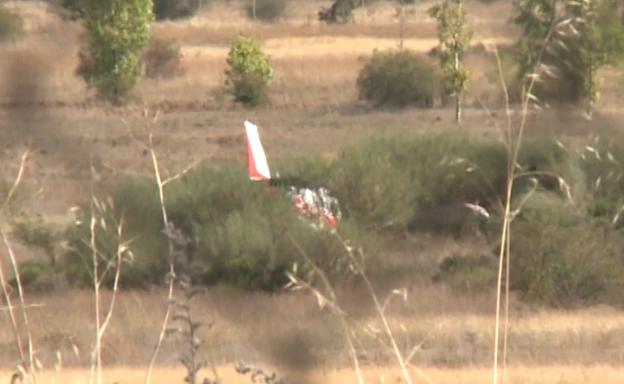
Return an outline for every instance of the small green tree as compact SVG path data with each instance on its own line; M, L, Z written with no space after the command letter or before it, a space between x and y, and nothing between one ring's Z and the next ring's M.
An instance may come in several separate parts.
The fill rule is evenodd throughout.
M516 9L516 14L513 20L521 29L521 37L517 44L520 52L520 74L523 78L533 71L539 59L540 54L546 42L547 37L559 18L557 10L561 0L515 0L514 5Z
M515 0L516 13L514 21L522 30L521 37L517 45L520 56L520 74L526 85L532 75L546 75L539 80L548 84L538 84L536 91L540 97L549 96L548 88L553 96L566 97L574 101L582 101L586 104L588 115L591 116L594 104L598 101L601 82L599 71L603 66L616 64L624 58L624 27L621 16L617 10L621 8L619 0ZM558 93L552 94L552 89L559 89ZM535 68L539 61L541 68Z
M80 53L81 64L78 71L89 85L95 87L99 95L104 98L116 102L120 102L126 99L140 79L143 73L143 68L141 59L142 51L148 43L150 34L150 23L153 18L152 11L153 7L152 0L85 0L81 13L87 33L86 43Z
M268 57L263 52L259 42L254 37L239 36L233 43L229 52L227 60L228 68L226 71L226 84L237 101L249 106L254 106L258 104L266 98L266 91L273 77L273 69Z
M445 93L455 97L456 105L456 111L455 116L458 123L461 121L461 103L463 95L468 86L469 72L461 61L463 55L470 42L472 35L467 28L467 12L465 7L464 0L445 0L444 2L429 9L429 15L437 20L438 37L440 42L440 63L442 68Z
M600 68L609 65L615 64L624 57L624 25L617 11L620 0L587 0L585 1L569 1L567 5L575 26L578 32L575 36L575 46L573 51L577 57L576 63L582 79L582 96L587 108L587 113L591 117L595 103L599 100L600 94L599 92L602 80L598 72Z

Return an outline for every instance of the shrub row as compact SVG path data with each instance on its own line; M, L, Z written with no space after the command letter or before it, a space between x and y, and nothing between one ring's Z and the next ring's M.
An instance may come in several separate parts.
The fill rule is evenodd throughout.
M204 284L227 282L243 288L273 290L286 284L286 273L301 256L298 246L321 267L335 275L341 273L340 261L345 250L339 239L330 232L311 229L309 224L298 217L281 191L248 180L243 170L231 168L217 170L205 168L190 173L179 183L168 190L168 211L170 220L189 242L178 254L180 268L188 268L195 281ZM161 282L167 270L167 246L162 231L162 218L154 185L133 180L120 189L115 198L115 215L125 217L126 238L135 238L133 245L134 262L125 268L122 282L127 286L140 287ZM79 226L73 227L67 233L72 250L66 257L66 270L73 284L87 286L90 278L86 266L90 265L89 248L84 241L89 237L88 213ZM99 237L98 247L101 252L111 255L116 245L115 239L103 234ZM352 224L346 223L344 230L352 237L357 230L351 231Z
M327 186L340 199L345 216L337 233L373 253L383 245L385 230L437 231L457 236L478 231L491 240L491 246L475 259L456 258L442 263L437 279L459 289L475 291L492 286L496 272L495 250L500 224L498 209L505 185L506 149L496 141L460 135L443 134L391 139L375 139L349 148L333 161L313 157L289 162L279 171L284 175L277 183L307 186ZM623 238L620 227L622 178L618 173L624 158L624 146L611 142L597 142L580 153L548 140L529 140L524 144L517 167L527 175L518 179L514 199L517 204L531 194L512 225L512 286L527 300L555 306L571 306L599 301L621 303L624 280ZM297 244L318 265L335 277L344 275L346 269L344 247L337 236L327 231L316 231L299 218L281 189L249 181L242 168L227 167L220 169L198 169L168 187L167 202L170 219L189 242L179 251L181 268L189 268L194 279L202 284L231 283L249 289L275 290L286 282L285 272L302 259ZM141 287L161 283L167 271L167 248L156 189L152 182L129 179L116 191L112 216L125 218L125 238L132 238L133 262L125 267L122 281L126 286ZM89 285L89 214L86 208L79 224L68 229L65 237L70 250L64 257L64 271L73 285ZM98 238L98 248L103 255L112 254L117 243L116 236L102 232ZM479 202L493 216L487 221L465 207L464 202ZM34 276L41 266L33 264L28 281L42 281ZM529 177L537 178L540 186L536 191ZM570 199L560 177L573 193Z

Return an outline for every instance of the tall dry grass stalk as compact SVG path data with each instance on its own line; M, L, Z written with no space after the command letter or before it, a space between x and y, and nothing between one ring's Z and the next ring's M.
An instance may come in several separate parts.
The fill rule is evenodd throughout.
M340 305L333 285L325 272L320 268L315 263L292 236L289 237L308 266L312 269L312 273L320 279L325 291L324 293L305 279L298 276L296 266L292 272L286 273L290 281L288 286L295 289L303 289L312 293L321 307L328 307L338 319L344 333L359 384L364 384L364 378L354 342L356 335L355 328L362 328L364 332L370 333L368 329L350 321L347 313ZM356 255L355 249L344 239L334 232L333 234L338 237L346 251L350 267L364 282L370 298L373 302L377 316L381 322L387 340L377 338L380 344L391 351L399 366L404 381L409 384L414 383L408 367L415 371L423 380L430 384L434 384L432 380L419 369L411 364L410 361L423 343L419 343L412 348L409 354L406 358L398 345L397 339L391 327L386 313L386 309L392 295L396 295L394 290L382 303L369 278L361 261L364 257L362 249L358 247Z
M171 182L180 178L196 166L200 162L197 161L188 166L182 171L166 179L162 178L157 154L154 145L153 135L150 128L151 124L155 124L159 117L158 110L150 120L149 117L149 110L144 111L144 118L148 119L148 123L145 127L147 138L147 144L137 141L144 150L147 150L151 158L154 176L158 193L163 223L163 231L167 239L168 249L168 259L169 269L167 279L168 284L167 293L167 307L157 341L150 358L144 382L146 384L151 383L153 369L167 333L173 310L173 305L175 301L174 288L175 288L176 272L174 256L175 252L175 245L173 241L172 227L168 219L168 215L165 200L165 186Z
M508 154L506 188L503 204L503 222L501 228L498 273L496 289L496 309L492 379L493 384L497 384L499 380L499 361L501 325L501 316L503 320L502 368L500 374L500 381L504 383L507 364L508 350L509 308L510 293L511 225L516 215L522 208L528 197L525 198L512 212L514 184L517 178L527 176L526 173L517 172L517 162L522 145L530 106L534 105L539 108L539 99L532 93L537 82L541 81L543 77L548 75L549 71L542 71L544 55L552 42L556 32L558 36L565 36L566 32L560 29L569 25L569 20L556 20L545 36L543 45L539 52L533 72L527 75L528 81L523 89L519 125L514 129L508 88L505 79L501 60L497 49L494 50L500 82L505 98L505 109L507 124L504 134L504 141ZM505 287L504 293L502 287L504 281ZM502 302L504 295L504 305Z
M28 318L26 302L17 262L12 248L4 232L0 231L1 236L9 257L12 267L17 287L22 324L27 337L27 346L28 352L27 359L24 350L23 343L21 339L21 328L18 324L17 318L15 314L5 274L2 265L2 261L0 258L0 282L9 315L11 326L16 342L16 347L18 351L20 362L17 368L19 372L18 377L26 376L29 382L36 384L37 380L33 341ZM0 213L4 213L9 204L16 192L21 182L25 169L29 151L25 151L22 156L18 172L5 200L0 208Z
M291 286L297 289L304 289L309 291L316 297L318 302L321 307L327 306L337 318L343 331L353 365L357 376L358 384L364 384L364 380L361 369L354 342L355 335L348 323L347 319L347 315L340 305L334 288L326 274L317 266L300 245L290 234L289 237L300 254L313 271L320 279L327 293L323 293L305 280L298 277L296 268L292 273L287 273Z
M114 260L109 260L98 251L96 243L99 229L106 231L108 227L106 223L107 210L114 208L99 200L94 196L92 191L91 203L90 236L90 244L93 267L91 277L93 282L95 314L95 345L91 354L92 359L91 368L90 383L96 382L98 384L102 384L102 341L113 314L117 297L123 262L133 257L129 247L130 241L123 241L124 229L123 213L120 219L115 225L117 244ZM102 286L105 282L111 269L114 269L114 273L111 297L106 311L102 312L101 296L100 294ZM106 268L99 269L102 262Z

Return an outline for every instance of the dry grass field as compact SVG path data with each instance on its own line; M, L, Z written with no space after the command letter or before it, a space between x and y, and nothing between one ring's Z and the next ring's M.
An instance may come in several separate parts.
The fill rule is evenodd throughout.
M609 383L618 384L623 382L624 370L606 366L591 366L585 367L571 366L523 366L510 369L507 378L508 382L528 384L560 383L571 384L600 383ZM420 382L431 382L439 384L480 384L491 380L491 373L488 369L471 367L458 369L441 369L425 368L420 373L424 378ZM339 384L357 382L354 373L344 369L330 369L311 373L302 378L297 382L309 384L334 383ZM120 367L108 369L104 372L104 380L111 383L128 384L142 382L145 372L135 368L126 368ZM50 372L38 381L44 384L64 383L71 384L85 383L85 370L66 369L59 373ZM400 372L382 367L373 367L364 371L365 382L376 383L387 383L400 381ZM179 382L184 373L178 368L160 368L154 371L155 378L152 382L156 384ZM245 384L250 382L248 377L239 375L230 367L218 367L219 377L223 382L235 384ZM0 380L9 379L4 377L0 373Z
M153 35L174 41L181 47L183 73L173 78L143 80L130 104L116 108L96 100L75 72L81 25L62 19L45 1L8 1L8 6L24 15L26 33L22 39L0 44L0 162L0 177L5 183L16 175L22 151L30 150L22 183L10 211L0 222L4 230L15 217L37 217L61 229L71 221L70 207L88 201L92 171L98 176L95 186L104 193L124 174L151 178L151 159L139 142L145 140L145 125L150 125L165 178L196 162L214 165L237 162L243 168L246 155L241 124L246 118L259 123L272 167L278 170L292 158L312 154L334 159L346 146L373 136L399 136L405 133L460 130L496 137L505 119L494 63L488 47L512 42L517 33L509 21L511 1L501 0L488 4L469 0L476 51L467 58L474 75L463 123L458 129L448 108L387 110L374 109L359 100L355 85L358 69L374 49L398 47L399 30L395 6L382 0L356 12L354 24L330 26L317 23L316 12L330 1L292 0L283 20L275 24L251 23L246 17L242 1L206 5L198 15L188 20L154 23ZM495 292L466 295L431 281L432 269L447 255L476 249L482 244L435 237L414 238L379 255L401 275L373 277L381 298L394 289L406 288L407 301L393 301L387 313L402 351L407 354L417 345L411 361L417 382L478 384L491 381ZM223 384L249 383L250 379L234 372L235 363L242 360L275 370L297 384L357 382L336 318L308 295L251 293L218 286L205 291L197 300L197 316L213 326L202 329L203 357L215 364ZM624 313L606 306L565 311L539 309L512 298L507 383L526 384L624 383ZM43 368L39 383L88 383L88 363L94 335L92 291L67 289L50 294L31 292L27 297L35 347ZM166 307L165 290L155 289L148 291L122 291L103 346L104 383L141 383ZM274 65L276 74L267 105L252 110L239 106L223 93L225 61L230 41L241 32L260 38ZM402 379L391 353L379 343L374 332L382 327L364 287L347 282L338 289L342 304L361 328L358 337L366 383L397 383ZM583 120L577 111L565 109L530 114L528 135L565 135L573 139L622 129L620 75L610 74L594 121ZM434 22L424 17L431 0L408 8L405 47L425 54L437 44ZM185 374L176 361L180 341L166 341L152 383L181 383ZM2 323L0 330L0 384L9 383L16 356L9 327ZM16 243L16 252L20 260L42 257L37 251ZM160 114L154 122L142 116L145 110ZM494 117L485 112L484 106L494 109Z

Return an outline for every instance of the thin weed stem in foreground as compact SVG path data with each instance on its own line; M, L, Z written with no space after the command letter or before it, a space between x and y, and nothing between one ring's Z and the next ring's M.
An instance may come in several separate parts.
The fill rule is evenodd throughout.
M312 292L321 306L327 305L338 319L344 334L357 377L358 384L365 384L356 350L354 345L352 331L349 326L346 318L346 314L339 305L336 293L329 279L326 275L311 259L295 239L289 234L290 238L297 250L317 276L320 278L327 293L327 295L324 294L310 284L296 276L296 270L292 273L288 273L287 275L293 287L302 288Z
M512 214L512 201L514 185L516 177L516 167L523 140L528 118L528 109L532 102L538 100L532 93L536 83L540 78L539 69L542 65L544 54L552 39L553 34L559 25L565 25L565 21L555 20L544 39L544 43L538 55L533 73L528 75L529 82L523 91L522 99L521 118L517 133L514 133L508 89L504 78L501 60L497 49L494 50L500 80L505 96L505 106L507 121L506 139L505 144L508 151L507 178L506 182L507 186L504 203L504 212L500 243L496 298L496 310L492 380L493 384L497 384L499 380L499 360L501 317L501 304L503 293L502 288L503 276L505 276L503 346L503 365L501 382L505 383L505 371L507 363L508 347L509 305L509 290L511 269L510 265L511 249L511 225L517 210Z
M96 325L95 336L95 345L91 354L92 360L90 382L102 383L102 341L113 314L119 287L123 263L126 258L132 258L132 254L128 247L130 242L123 242L123 214L119 221L114 223L117 246L112 260L107 258L98 251L96 244L98 228L105 231L109 226L105 221L111 216L107 214L112 207L92 196L91 207L90 234L89 244L91 249L93 268L91 277L93 282ZM111 298L106 311L102 314L101 294L101 287L106 282L110 268L114 268L114 273ZM101 271L99 267L102 262L107 266Z
M18 368L17 378L22 379L24 375L28 378L29 382L36 383L36 373L33 342L28 319L24 294L17 262L11 246L4 232L0 232L12 266L17 286L20 306L19 306L22 317L22 323L25 329L27 336L28 359L26 359L20 330L14 310L2 264L2 260L0 258L0 281L4 298L5 299L13 333L20 360ZM16 192L21 182L24 173L29 151L27 150L22 155L18 172L5 200L0 208L0 213L4 213Z
M176 272L174 256L175 252L175 245L173 241L173 227L169 221L166 206L164 189L169 183L179 179L200 163L197 161L188 166L182 171L175 175L163 180L161 173L157 154L154 146L153 136L149 123L146 127L148 145L138 141L139 145L149 152L151 159L154 177L158 193L162 219L163 223L163 232L167 239L168 249L168 267L167 282L168 286L167 291L167 307L156 344L151 355L144 382L146 384L150 384L155 363L167 333L173 310L172 306L175 301L175 288ZM151 120L151 124L155 123L158 119L159 115L158 111ZM143 116L147 117L147 110Z

